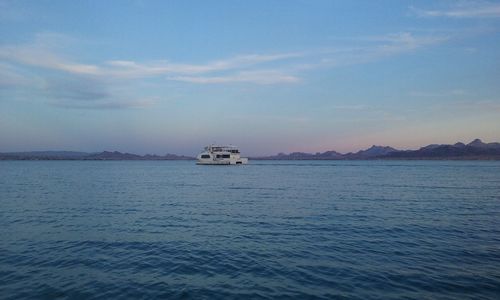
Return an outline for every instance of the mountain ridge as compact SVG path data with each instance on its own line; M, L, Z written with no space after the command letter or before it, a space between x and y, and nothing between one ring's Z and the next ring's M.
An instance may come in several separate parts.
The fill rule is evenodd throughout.
M124 152L114 151L105 151L93 153L73 151L33 151L29 152L18 152L0 153L0 160L194 160L194 157L172 154L168 153L164 155L149 154L141 155Z
M360 150L354 153L351 152L344 154L334 151L328 151L321 153L317 152L316 154L299 152L295 152L290 154L280 153L278 155L270 156L253 157L252 159L269 160L319 160L324 159L347 160L389 159L461 159L500 160L500 143L496 142L490 143L483 143L480 139L476 139L467 144L459 142L452 145L448 144L431 144L420 148L416 150L399 150L389 146L378 146L374 145L364 150ZM329 156L325 158L325 153L330 152L336 153L335 157Z

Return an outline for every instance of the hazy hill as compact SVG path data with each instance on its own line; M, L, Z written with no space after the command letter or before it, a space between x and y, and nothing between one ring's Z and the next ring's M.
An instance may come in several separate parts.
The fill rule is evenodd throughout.
M323 160L342 159L343 155L335 151L327 151L322 153L318 152L316 154L300 152L294 152L289 154L281 153L273 156L257 157L252 159L269 160Z
M167 154L163 156L156 155L152 155L148 154L143 156L135 154L127 153L123 153L116 151L112 152L108 151L104 151L100 153L91 154L83 158L86 160L190 160L195 159L192 157L180 156L173 154Z
M0 160L190 160L194 159L193 157L174 155L176 154L167 154L163 156L155 155L144 155L144 156L128 153L123 153L116 151L105 151L98 153L75 152L69 151L33 151L31 152L22 152L0 153Z
M358 151L359 152L353 153L341 154L341 153L331 150L322 153L318 152L314 154L311 153L295 152L289 154L281 153L273 156L261 157L254 158L254 159L271 160L331 160L354 159L368 159L378 157L389 153L397 150L391 147L385 146L377 146L373 145L373 146L367 149Z
M490 143L485 143L480 140L481 139L476 139L471 142L472 143L467 144L467 146L471 147L487 149L500 149L500 143L496 142Z
M394 158L417 159L500 159L500 143L483 143L480 139L476 139L468 144L458 143L451 145L429 145L416 150L390 152L382 158Z
M8 160L6 159L15 160L63 160L82 159L90 154L85 152L67 151L32 151L30 152L20 152L0 153L0 160Z
M378 146L374 145L370 148L353 153L342 154L335 151L329 151L322 153L313 154L309 153L296 152L288 154L283 153L273 156L261 157L253 158L256 159L303 160L319 160L323 159L342 160L371 159L500 159L500 143L483 143L480 139L476 139L468 144L459 142L452 145L444 144L433 144L422 147L417 150L400 150L387 146Z
M379 146L373 145L373 146L365 150L361 150L355 153L348 153L342 156L345 158L348 159L365 159L383 156L388 154L392 152L398 151L397 149L387 146Z

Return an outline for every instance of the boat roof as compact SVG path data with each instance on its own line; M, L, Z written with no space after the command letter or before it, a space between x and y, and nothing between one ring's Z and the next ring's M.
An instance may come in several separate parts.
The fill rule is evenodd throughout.
M217 148L221 148L234 149L238 149L238 147L233 145L220 145L212 144L207 147Z
M237 150L239 153L239 150L237 146L231 145L217 145L213 144L206 147L205 146L205 150L210 151L222 152L227 151L232 151Z

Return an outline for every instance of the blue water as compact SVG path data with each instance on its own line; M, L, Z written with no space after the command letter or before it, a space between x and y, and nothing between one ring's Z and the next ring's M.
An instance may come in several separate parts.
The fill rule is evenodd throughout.
M254 161L248 166L197 166L191 161L1 161L0 166L0 299L102 299L106 298L135 299L167 298L196 299L292 298L299 299L500 299L500 162L448 161L309 161L291 162Z

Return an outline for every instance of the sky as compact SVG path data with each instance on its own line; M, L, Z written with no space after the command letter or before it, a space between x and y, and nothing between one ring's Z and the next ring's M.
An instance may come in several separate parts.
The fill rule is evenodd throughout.
M283 152L355 151L374 145L387 145L400 149L415 149L428 144L466 142L479 137L485 142L500 141L500 1L371 1L284 1L0 1L0 152L46 150L66 150L94 152L108 150L137 153L196 155L205 145L213 143L238 145L245 155L267 155Z

